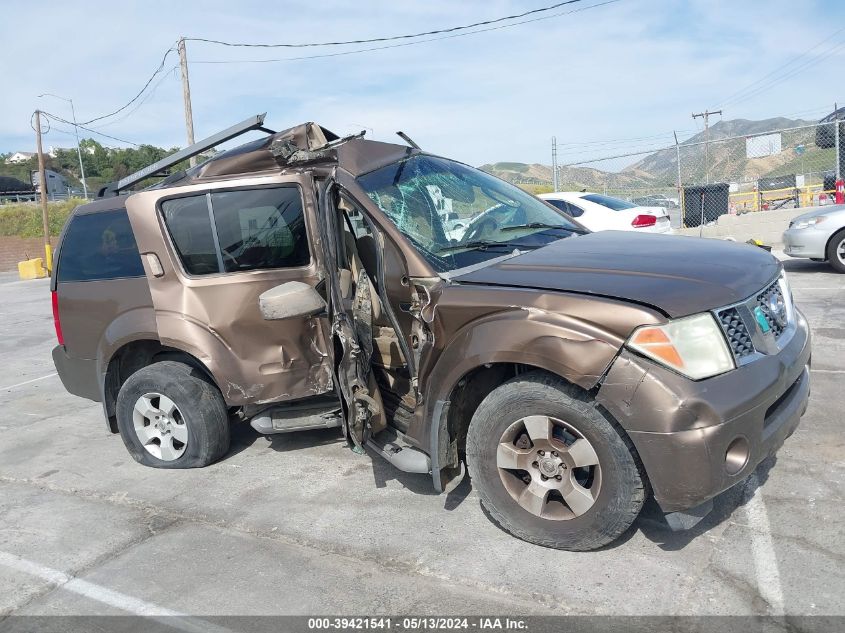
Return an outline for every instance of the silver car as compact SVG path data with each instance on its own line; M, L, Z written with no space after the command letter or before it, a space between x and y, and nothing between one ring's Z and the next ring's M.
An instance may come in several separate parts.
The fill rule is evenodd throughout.
M799 216L793 219L783 235L784 251L787 255L798 258L807 258L817 261L826 261L838 272L845 273L845 205L837 205L822 208Z

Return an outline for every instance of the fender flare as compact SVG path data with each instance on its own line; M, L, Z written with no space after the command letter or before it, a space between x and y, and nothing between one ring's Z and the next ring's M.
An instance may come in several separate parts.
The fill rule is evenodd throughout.
M595 327L584 324L580 328L577 320L567 316L533 308L515 307L470 323L459 331L448 343L425 380L430 386L426 393L424 419L428 421L429 447L434 488L441 493L447 485L442 481L441 470L452 465L445 463L444 438L448 438L448 414L451 395L461 380L474 370L487 365L504 363L526 365L547 371L583 388L589 390L599 382L618 353L624 341L609 332L604 337L595 331ZM492 350L488 341L497 341L496 348Z

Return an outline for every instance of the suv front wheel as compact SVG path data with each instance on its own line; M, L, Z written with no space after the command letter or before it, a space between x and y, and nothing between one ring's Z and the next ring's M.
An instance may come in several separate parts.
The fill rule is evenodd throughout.
M845 273L845 230L842 230L833 236L828 245L827 250L827 260L832 267L839 273Z
M470 476L485 508L499 525L518 538L547 547L576 551L592 550L612 542L628 529L640 512L645 498L645 482L634 450L626 436L594 406L586 393L556 377L540 372L532 372L518 376L495 389L479 405L468 429L466 455Z
M228 451L230 439L227 408L219 390L196 369L180 362L163 361L149 365L131 375L122 386L118 395L116 409L118 427L123 441L133 458L140 463L151 467L180 469L206 466L218 460Z

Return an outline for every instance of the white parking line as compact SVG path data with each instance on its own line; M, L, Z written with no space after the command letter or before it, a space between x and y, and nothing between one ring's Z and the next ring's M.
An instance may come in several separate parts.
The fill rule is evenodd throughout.
M149 617L170 627L193 633L215 632L220 633L232 633L229 629L213 625L209 622L174 611L72 576L60 571L23 558L11 553L0 551L0 565L41 579L63 589L95 601L134 615Z
M744 507L748 517L748 523L751 530L752 552L759 594L769 603L771 615L785 615L784 606L784 599L767 510L759 488L759 481L755 472L747 479L745 486L745 494L746 502Z
M811 369L811 372L817 373L834 374L845 374L845 370L841 370L821 369Z
M42 380L53 377L53 376L57 376L57 372L53 372L53 373L37 378L26 381L8 386L4 387L0 387L0 391L8 390Z

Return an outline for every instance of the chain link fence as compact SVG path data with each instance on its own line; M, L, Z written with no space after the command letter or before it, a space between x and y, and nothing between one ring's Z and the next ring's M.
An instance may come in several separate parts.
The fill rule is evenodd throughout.
M838 121L771 130L764 133L690 141L563 164L559 169L559 189L563 191L597 191L645 206L661 206L668 209L674 227L698 227L716 222L724 214L738 215L784 209L810 208L834 203L836 177L845 166L845 121Z

